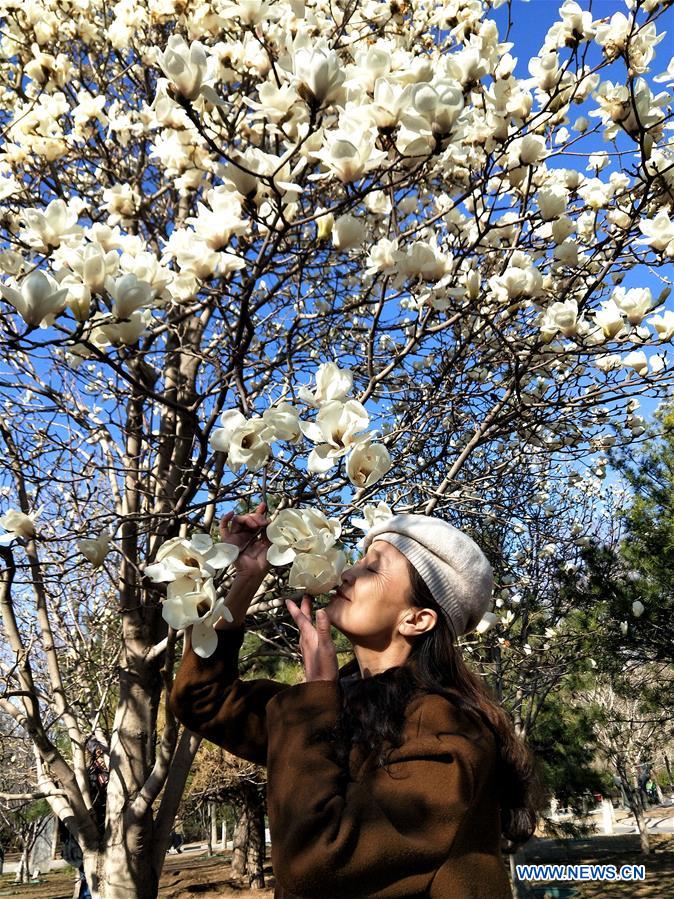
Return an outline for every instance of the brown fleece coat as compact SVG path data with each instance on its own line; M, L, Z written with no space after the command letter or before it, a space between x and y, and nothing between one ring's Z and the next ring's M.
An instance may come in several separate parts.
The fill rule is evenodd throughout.
M499 812L494 781L495 749L493 736L442 696L415 697L408 705L401 746L392 752L389 770L370 766L364 751L352 746L348 771L340 765L328 732L337 725L341 702L341 684L327 680L289 685L268 679L241 680L238 675L238 653L244 637L244 627L218 631L218 648L210 658L202 659L189 649L180 664L168 703L174 715L190 729L239 757L268 767L267 797L272 861L276 882L275 899L394 899L426 897L433 899L509 899L512 895L500 850ZM356 659L340 668L340 679L358 672Z

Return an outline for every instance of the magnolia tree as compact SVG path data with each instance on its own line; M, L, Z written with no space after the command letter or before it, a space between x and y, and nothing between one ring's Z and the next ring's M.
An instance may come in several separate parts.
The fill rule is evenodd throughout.
M175 811L199 740L166 714L157 732L182 629L193 624L197 653L210 655L237 551L212 533L219 504L268 497L272 566L260 627L279 649L289 648L287 620L274 597L282 583L321 595L337 583L356 535L390 512L423 511L456 520L461 501L475 530L494 510L461 497L492 496L540 457L570 466L591 455L601 472L603 448L642 433L637 397L663 390L673 381L668 355L674 320L657 272L674 254L674 174L669 146L671 62L655 59L668 2L632 0L604 20L568 0L524 67L509 37L510 4L475 0L432 3L167 0L22 4L0 0L3 146L0 181L3 476L2 709L27 731L38 758L35 788L79 839L91 892L98 897L155 897ZM119 639L105 663L115 671L106 823L101 832L92 813L83 742L96 725L89 704L74 703L64 671L64 637L97 602L101 615L86 614L85 641Z

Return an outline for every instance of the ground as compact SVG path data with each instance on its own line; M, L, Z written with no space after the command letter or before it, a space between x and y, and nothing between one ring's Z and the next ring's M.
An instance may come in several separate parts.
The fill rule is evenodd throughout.
M642 856L638 850L638 838L630 835L566 843L563 849L547 846L545 852L534 851L535 844L531 844L526 861L555 861L561 863L591 862L617 865L645 863L647 876L644 883L609 884L605 883L574 884L574 893L548 891L548 898L572 896L577 899L661 899L674 896L674 838L662 835L651 837L655 852L648 857ZM188 853L168 855L160 886L159 899L270 899L273 895L273 877L269 858L265 867L265 878L269 888L259 891L250 891L245 883L232 876L228 853L210 857ZM12 884L13 874L0 876L0 896L20 897L24 899L72 899L74 879L71 873L57 871L43 877L40 883L19 887ZM543 899L543 889L537 892L536 899Z

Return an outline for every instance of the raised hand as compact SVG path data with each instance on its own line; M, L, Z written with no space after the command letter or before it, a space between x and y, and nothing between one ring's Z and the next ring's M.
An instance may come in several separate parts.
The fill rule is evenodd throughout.
M285 600L287 608L298 627L300 632L300 647L303 657L305 672L305 682L320 680L337 681L339 674L339 668L336 650L330 631L330 623L327 613L323 608L316 612L316 626L314 627L311 618L311 607L312 597L305 592L300 608L290 599Z
M232 511L228 512L221 518L219 526L220 540L226 543L230 543L238 547L240 551L234 564L237 574L261 579L271 567L266 557L271 544L266 535L266 527L269 523L269 519L265 515L265 502L260 502L253 512L244 514L236 514Z

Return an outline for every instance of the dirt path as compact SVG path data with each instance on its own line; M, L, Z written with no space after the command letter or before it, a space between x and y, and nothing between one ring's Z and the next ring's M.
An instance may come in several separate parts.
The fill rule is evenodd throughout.
M613 864L617 867L627 864L646 864L646 881L642 883L574 883L575 899L662 899L674 897L674 839L662 836L653 837L654 853L649 857L645 857L635 850L626 850L624 842L619 852L591 852L591 841L578 851L566 851L554 860L563 863L590 863ZM159 899L256 899L272 899L274 881L269 857L265 866L265 881L268 888L260 891L251 891L245 883L232 876L229 860L231 852L210 857L190 853L168 855L160 884ZM60 871L44 876L40 883L19 887L12 883L13 875L0 876L0 897L13 897L23 899L72 899L74 882L73 874ZM532 852L526 861L537 861L536 853ZM556 895L550 890L548 896ZM546 856L543 861L552 861Z

